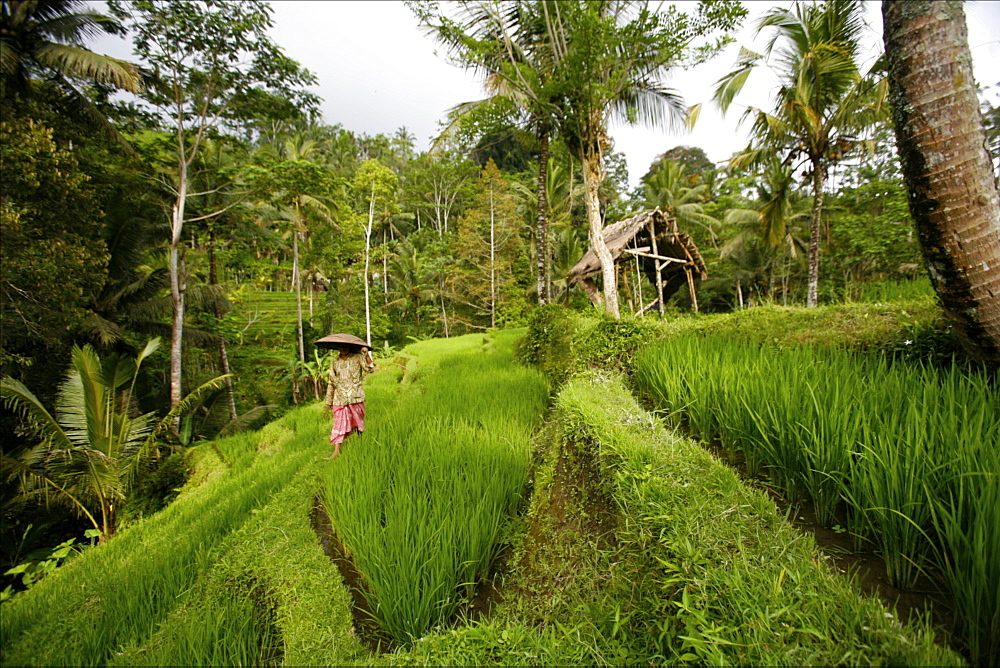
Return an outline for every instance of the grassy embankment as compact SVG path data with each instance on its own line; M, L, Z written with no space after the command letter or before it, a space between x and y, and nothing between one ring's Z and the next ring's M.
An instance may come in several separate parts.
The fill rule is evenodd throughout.
M957 365L951 361L958 348L932 299L919 298L893 304L854 303L807 310L765 307L727 315L679 318L669 321L636 320L615 324L594 320L565 321L556 316L535 325L527 341L544 366L557 372L568 363L611 365L635 374L633 385L665 412L671 425L745 455L751 473L761 472L790 501L810 498L822 523L844 532L843 523L862 542L876 546L895 585L910 589L920 574L942 582L953 602L955 642L978 662L995 661L1000 613L1000 571L994 555L1000 551L998 519L991 509L1000 504L1000 400L994 376L971 369L959 352Z
M269 663L300 664L725 662L746 663L955 663L958 657L934 646L929 631L897 624L877 601L860 597L850 583L832 573L809 539L790 529L767 499L739 482L732 472L689 441L667 431L634 403L617 378L592 375L570 380L537 444L531 512L506 530L511 554L502 584L503 599L482 622L449 630L447 624L392 654L375 656L359 643L351 627L349 596L333 564L323 554L308 518L325 473L349 462L350 445L340 461L321 463L328 423L316 405L297 410L258 433L219 441L217 450L202 445L200 472L177 501L162 512L126 530L107 545L89 550L4 608L3 661L9 664L204 664ZM407 373L391 365L369 383L369 415L389 414L397 396L423 392L460 341L422 343L405 354ZM421 464L400 456L407 469Z

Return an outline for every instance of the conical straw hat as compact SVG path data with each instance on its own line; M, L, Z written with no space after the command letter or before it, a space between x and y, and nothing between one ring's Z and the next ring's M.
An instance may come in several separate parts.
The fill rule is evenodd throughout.
M369 344L362 339L351 334L343 333L338 333L325 336L315 342L315 345L320 348L337 349L344 346L357 347L369 347Z

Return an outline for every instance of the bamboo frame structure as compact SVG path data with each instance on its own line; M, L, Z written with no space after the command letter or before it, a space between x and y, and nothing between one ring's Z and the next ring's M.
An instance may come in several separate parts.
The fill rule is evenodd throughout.
M693 310L698 311L695 281L707 278L706 266L697 247L689 235L678 230L676 222L657 207L605 227L602 234L615 262L630 261L634 257L637 263L637 270L644 274L656 288L656 299L645 306L639 299L636 314L644 313L655 305L662 316L666 300L687 283ZM568 273L569 281L578 285L586 292L593 303L601 305L601 297L593 278L601 273L601 266L594 251L590 249Z

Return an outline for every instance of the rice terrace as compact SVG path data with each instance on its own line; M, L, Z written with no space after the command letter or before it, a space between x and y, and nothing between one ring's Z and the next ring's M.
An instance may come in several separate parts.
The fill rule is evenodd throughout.
M946 0L643 3L638 0L326 2L0 0L0 224L0 560L0 664L7 666L738 665L997 665L1000 654L1000 104L982 30L1000 20L998 8ZM455 76L473 78L481 99L465 99ZM644 128L646 147L630 147L626 124Z

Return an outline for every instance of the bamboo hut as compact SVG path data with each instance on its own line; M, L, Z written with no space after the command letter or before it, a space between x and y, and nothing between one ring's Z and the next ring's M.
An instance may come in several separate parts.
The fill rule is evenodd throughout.
M704 280L707 276L706 264L689 234L679 231L675 220L656 207L608 226L601 233L616 265L622 265L640 275L645 275L655 287L656 292L649 303L645 305L641 293L641 283L638 283L636 313L642 313L656 306L662 315L665 301L686 283L689 290L694 312L698 311L694 280ZM600 262L592 248L569 270L568 281L580 285L594 303L599 304L602 300L592 278L601 272Z

